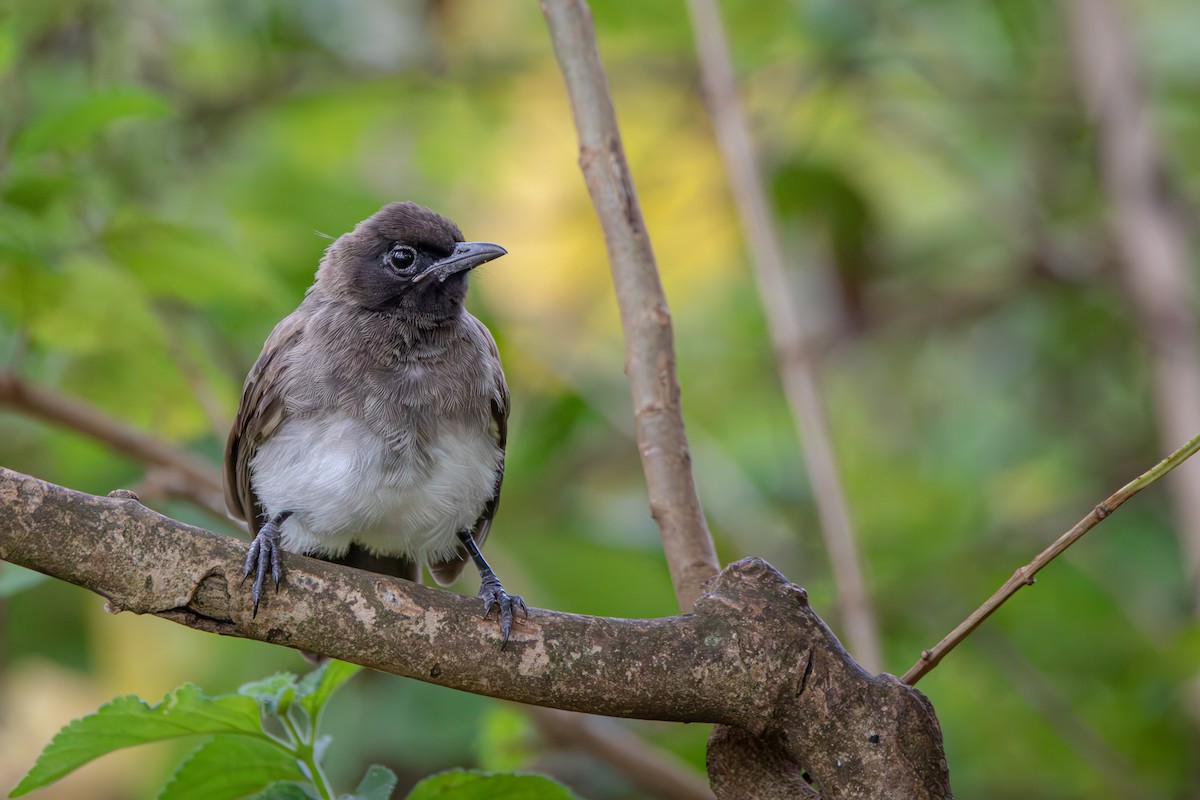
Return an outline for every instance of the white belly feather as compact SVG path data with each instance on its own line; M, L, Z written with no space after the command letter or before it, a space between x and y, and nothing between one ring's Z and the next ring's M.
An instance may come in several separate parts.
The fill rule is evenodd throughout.
M343 414L317 422L310 420L289 420L261 446L251 462L254 488L268 514L294 511L283 526L283 546L287 551L342 556L354 541L379 554L402 555L426 563L450 556L458 546L457 531L472 528L494 490L498 465L496 446L486 430L468 430L462 425L444 425L427 449L423 468L403 458L360 421Z

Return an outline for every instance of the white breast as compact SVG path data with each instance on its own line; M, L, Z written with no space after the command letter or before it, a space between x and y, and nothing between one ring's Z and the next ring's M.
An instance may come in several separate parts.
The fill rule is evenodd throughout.
M250 465L254 489L268 513L294 512L283 526L283 547L289 551L338 556L354 541L379 554L400 555L425 563L452 555L457 545L456 532L472 527L494 491L500 461L497 448L486 429L470 430L462 423L444 423L424 450L425 459L392 447L358 420L343 414L322 420L289 420L259 448Z

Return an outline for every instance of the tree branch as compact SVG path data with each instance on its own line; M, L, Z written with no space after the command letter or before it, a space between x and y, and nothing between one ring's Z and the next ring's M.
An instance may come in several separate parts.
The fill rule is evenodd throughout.
M745 731L728 726L719 726L710 738L707 753L708 770L713 789L721 800L755 800L759 798L788 797L803 800L820 800L821 796L806 778L806 773L791 760L783 743L776 737L754 736Z
M1100 143L1101 177L1112 208L1112 223L1130 301L1140 332L1149 349L1160 439L1165 449L1200 429L1200 348L1197 344L1198 323L1186 211L1173 198L1169 171L1155 133L1151 109L1138 68L1128 27L1118 3L1111 0L1064 0L1064 10L1075 57L1077 78ZM1193 613L1200 616L1200 467L1200 463L1179 471L1169 483L1176 509L1176 529L1190 586Z
M841 483L818 383L813 344L802 326L802 316L789 286L783 249L762 182L747 123L738 100L731 61L717 5L714 0L689 0L688 5L695 33L697 51L716 135L754 266L755 275L786 399L800 437L837 593L839 615L852 651L860 662L874 670L882 669L882 648L858 553L857 538Z
M604 233L626 342L626 368L632 396L638 446L647 483L651 513L659 527L680 609L688 611L701 593L703 584L720 569L694 482L676 372L671 317L626 159L606 78L598 55L590 12L583 0L543 0L541 7L548 24L554 50L568 90L579 139L579 162Z
M277 595L269 594L255 619L246 592L238 591L246 543L170 520L132 500L94 497L0 468L0 558L88 588L108 598L110 609L154 614L203 631L250 638L322 653L391 673L494 697L610 716L731 724L758 736L777 737L784 754L816 779L825 798L942 798L951 797L939 727L927 699L891 676L870 676L854 662L808 605L806 594L761 560L744 560L721 572L690 614L663 619L623 620L533 610L527 623L516 627L506 652L498 651L495 622L478 618L477 600L296 555L286 556L289 577Z

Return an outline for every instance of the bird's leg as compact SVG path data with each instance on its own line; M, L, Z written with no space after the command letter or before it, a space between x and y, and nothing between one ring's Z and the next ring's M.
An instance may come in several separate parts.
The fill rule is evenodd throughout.
M458 531L458 537L472 559L480 574L481 584L478 596L483 600L485 619L494 609L498 612L503 638L501 649L505 647L508 641L515 609L519 610L528 619L528 613L525 603L520 596L508 594L482 554L469 531Z
M277 592L284 573L284 568L282 559L281 528L284 521L292 515L293 511L284 511L273 516L260 528L251 543L245 562L242 583L254 572L255 578L252 588L253 610L252 616L256 616L264 588L268 570Z

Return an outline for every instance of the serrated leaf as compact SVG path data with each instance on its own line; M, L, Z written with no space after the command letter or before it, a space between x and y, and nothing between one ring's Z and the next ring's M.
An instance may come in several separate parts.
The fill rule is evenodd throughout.
M29 156L53 149L74 149L84 144L117 120L139 117L164 117L171 111L170 107L162 97L146 89L129 87L86 96L68 105L43 114L18 134L13 149L15 156Z
M263 736L257 703L251 698L237 695L208 698L195 685L185 684L167 695L159 705L151 706L135 696L119 697L102 706L94 713L71 722L60 731L43 751L34 766L9 796L17 797L55 781L86 763L104 754L135 745L192 735L231 733Z
M258 702L265 713L276 715L285 713L295 697L298 679L295 674L288 672L280 672L266 678L245 684L238 689L238 694L253 698Z
M297 687L296 699L306 711L315 728L322 709L337 689L361 670L361 666L335 660L329 660L318 669L304 676Z
M158 795L159 800L236 800L261 791L274 783L282 781L306 781L294 755L283 748L266 740L242 736L219 736L204 743L185 759Z
M394 772L386 767L377 764L370 766L352 795L344 796L338 800L390 800L398 780Z
M421 781L408 796L406 800L576 800L575 796L566 787L550 778L542 775L515 773L491 773L455 770L432 776Z

